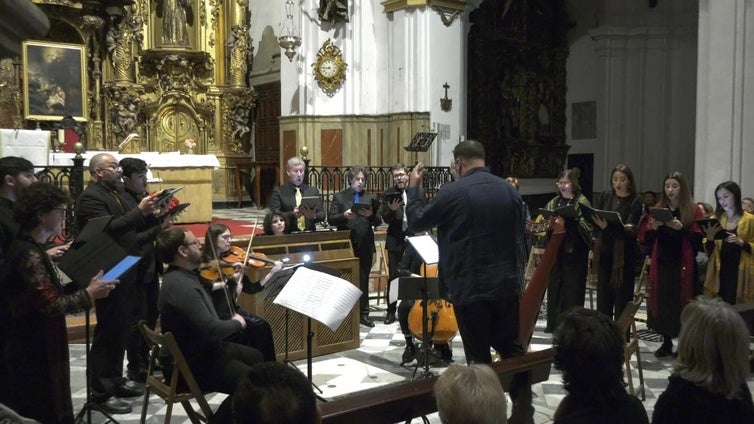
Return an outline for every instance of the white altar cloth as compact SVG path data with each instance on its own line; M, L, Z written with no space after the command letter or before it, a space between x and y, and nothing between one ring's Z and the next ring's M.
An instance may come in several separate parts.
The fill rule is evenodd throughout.
M151 169L170 168L192 168L207 167L215 169L220 169L220 163L215 155L180 154L180 152L144 152L137 154L121 154L117 152L105 151L93 151L83 153L84 160L84 167L88 166L89 158L100 153L109 153L119 160L128 157L134 157L144 160ZM72 160L75 156L75 153L53 152L49 152L49 166L70 166L73 164Z

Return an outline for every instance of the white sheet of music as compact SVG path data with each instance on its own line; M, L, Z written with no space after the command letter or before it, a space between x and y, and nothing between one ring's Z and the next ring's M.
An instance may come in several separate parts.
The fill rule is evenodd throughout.
M301 266L292 276L273 302L321 322L333 331L337 330L361 296L362 292L347 280Z
M433 238L429 235L421 235L406 238L426 264L434 264L439 262L439 249L437 244Z

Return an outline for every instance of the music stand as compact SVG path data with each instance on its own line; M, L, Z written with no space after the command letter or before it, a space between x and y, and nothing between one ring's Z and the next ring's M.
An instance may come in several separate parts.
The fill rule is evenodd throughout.
M405 151L414 152L415 156L415 162L419 151L420 152L426 152L430 147L432 143L437 136L437 133L429 132L417 132L414 136L408 146L403 147Z
M426 263L425 266L425 276L419 277L402 277L399 279L398 294L398 299L403 300L417 300L421 301L422 313L422 344L420 355L423 359L423 367L422 378L427 378L433 375L430 369L430 363L429 359L431 352L431 347L435 326L435 322L434 317L430 318L428 311L428 301L442 298L440 292L439 279L436 277L426 277ZM412 377L413 381L415 377L421 361L417 360ZM432 318L432 326L430 330L428 321Z

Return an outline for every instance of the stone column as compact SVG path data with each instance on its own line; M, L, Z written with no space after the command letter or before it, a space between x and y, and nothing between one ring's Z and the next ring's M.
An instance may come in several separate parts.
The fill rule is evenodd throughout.
M696 130L694 192L696 200L714 203L714 189L721 182L731 180L740 183L743 197L754 195L754 179L751 174L754 163L754 4L749 0L699 0L699 9Z

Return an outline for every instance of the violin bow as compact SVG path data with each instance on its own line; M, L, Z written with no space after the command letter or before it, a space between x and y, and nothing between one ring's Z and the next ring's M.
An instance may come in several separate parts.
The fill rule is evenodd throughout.
M244 269L246 268L250 258L250 254L253 240L257 227L259 217L257 216L255 219L253 229L249 239L249 242L247 247L246 256L245 254L246 261L244 264Z
M234 304L231 300L230 295L228 291L227 282L223 276L222 269L220 265L220 259L217 254L217 251L215 247L215 241L211 240L204 240L209 243L213 256L215 259L219 278L220 278L224 285L223 289L228 306L231 314L235 314L236 312ZM237 284L241 284L241 282L237 282Z

